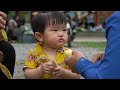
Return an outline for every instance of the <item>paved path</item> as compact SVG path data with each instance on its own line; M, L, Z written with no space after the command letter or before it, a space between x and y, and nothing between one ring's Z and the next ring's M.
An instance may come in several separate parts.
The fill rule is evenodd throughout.
M106 38L104 37L99 37L95 36L97 37L93 36L95 37L76 37L73 42L86 42L84 41L92 42L90 41L97 42L106 42Z

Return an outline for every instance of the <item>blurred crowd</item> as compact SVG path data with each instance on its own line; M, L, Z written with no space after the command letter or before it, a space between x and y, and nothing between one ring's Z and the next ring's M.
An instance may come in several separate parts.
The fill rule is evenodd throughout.
M67 23L66 27L68 30L69 39L68 42L69 43L75 39L75 36L78 31L86 32L89 31L96 31L100 29L101 27L102 29L101 25L96 26L95 21L95 17L96 19L95 14L96 16L95 11L87 11L82 14L80 11L59 11L62 13L66 16ZM7 25L7 29L6 29L8 37L9 42L14 43L17 41L20 42L22 42L23 36L26 30L26 26L25 25L26 21L24 16L23 15L21 19L18 13L17 13L8 21ZM30 11L30 22L32 18L32 17L40 12L40 11L34 11ZM43 11L41 11L41 12L45 12ZM70 43L69 46L71 46Z
M21 38L24 31L24 29L23 29L25 26L25 19L24 15L23 18L20 18L19 15L15 14L17 15L15 15L8 21L7 26L6 32L7 32L8 39L10 43L14 43Z

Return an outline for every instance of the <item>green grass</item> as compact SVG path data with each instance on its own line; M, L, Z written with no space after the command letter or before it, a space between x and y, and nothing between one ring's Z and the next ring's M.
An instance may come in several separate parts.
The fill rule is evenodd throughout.
M73 45L75 47L82 47L87 48L85 47L90 48L96 48L100 50L101 51L103 51L104 50L106 46L106 42L74 42Z

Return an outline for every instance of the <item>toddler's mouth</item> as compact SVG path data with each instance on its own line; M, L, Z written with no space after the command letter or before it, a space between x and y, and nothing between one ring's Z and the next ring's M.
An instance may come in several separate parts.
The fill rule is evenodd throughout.
M62 38L57 41L63 42L65 40Z

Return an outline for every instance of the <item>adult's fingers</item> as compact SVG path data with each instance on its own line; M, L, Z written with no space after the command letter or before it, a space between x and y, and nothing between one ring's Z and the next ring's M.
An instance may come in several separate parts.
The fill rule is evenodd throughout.
M0 23L0 29L5 29L5 25L4 25Z
M3 25L7 24L6 23L6 21L1 18L0 19L0 23Z
M96 63L99 59L99 57L95 56L93 56L92 62Z
M85 57L84 54L78 51L73 50L72 52L72 56L74 56L74 58L78 60L80 57Z
M7 20L7 15L3 12L0 11L0 17L4 19L5 20Z
M70 56L70 57L65 59L64 61L68 66L72 58L72 56Z
M103 53L99 53L95 55L94 54L92 61L95 63L100 60L102 60L103 56Z

